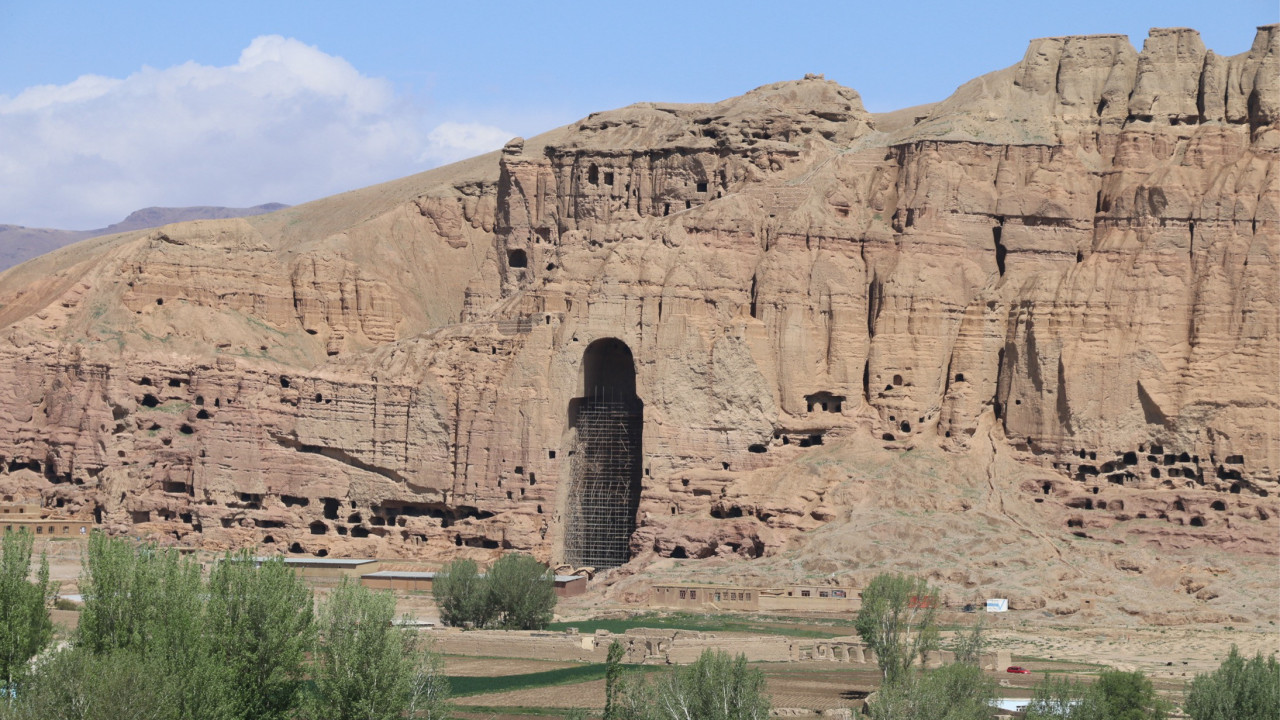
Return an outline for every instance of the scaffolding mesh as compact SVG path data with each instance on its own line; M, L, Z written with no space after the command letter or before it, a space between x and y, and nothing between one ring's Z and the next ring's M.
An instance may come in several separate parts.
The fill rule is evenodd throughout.
M641 482L642 405L636 397L618 398L606 387L582 399L577 412L577 451L574 456L565 543L566 560L574 565L608 568L625 564L630 558L629 540L635 529Z

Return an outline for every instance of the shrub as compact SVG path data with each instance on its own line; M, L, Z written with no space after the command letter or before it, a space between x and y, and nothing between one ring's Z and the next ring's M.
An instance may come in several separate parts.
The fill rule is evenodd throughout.
M0 713L7 720L44 720L48 718L75 718L79 720L115 720L123 717L132 720L178 720L176 689L169 683L169 672L157 663L145 660L136 653L120 651L97 655L82 648L67 648L42 656L27 682L22 684L7 713Z

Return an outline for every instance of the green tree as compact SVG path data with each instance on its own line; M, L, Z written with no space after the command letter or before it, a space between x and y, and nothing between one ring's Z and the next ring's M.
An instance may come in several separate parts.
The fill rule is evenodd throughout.
M469 625L476 628L482 628L488 624L492 615L492 604L489 597L489 587L486 578L480 576L475 562L468 559L459 559L449 562L435 575L432 585L432 592L443 624L458 627Z
M448 716L452 708L450 700L451 687L445 674L442 658L429 645L425 645L418 651L411 664L411 669L406 707L407 717L429 720L442 720Z
M1043 680L1035 686L1032 698L1026 710L1026 720L1103 720L1103 711L1100 693L1092 690L1089 685L1075 679L1063 676L1057 677L1046 674Z
M916 716L914 710L915 700L913 694L915 690L916 677L909 676L892 683L883 683L867 701L867 712L871 720L913 720Z
M1101 673L1095 683L1088 685L1072 680L1047 678L1036 687L1026 715L1028 720L1163 720L1168 710L1168 704L1156 695L1151 680L1139 671L1127 672L1108 670Z
M1228 656L1216 671L1197 675L1192 681L1185 705L1185 711L1195 720L1237 720L1245 718L1257 720L1280 720L1280 664L1274 655L1265 659L1260 651L1251 659L1245 659L1233 644Z
M149 661L132 651L114 651L97 656L85 649L72 647L54 652L39 660L37 668L21 686L12 705L0 714L6 720L167 720L180 720L177 691L172 685L170 674L156 661Z
M726 652L706 649L695 663L683 668L677 668L656 684L655 706L660 720L760 720L770 715L770 701L764 690L765 686L763 674L760 670L748 667L744 654L732 659Z
M1092 689L1099 694L1099 699L1103 708L1104 716L1107 720L1163 720L1167 713L1167 705L1162 699L1156 696L1151 680L1139 671L1126 672L1120 671L1103 671Z
M603 720L618 720L619 715L618 704L618 695L622 688L620 684L623 673L621 662L625 653L624 647L618 640L613 640L609 647L606 660L606 695L603 716Z
M939 720L989 720L992 714L992 706L997 696L997 683L974 664L954 663L924 674L917 684L914 706L917 717Z
M200 566L194 558L183 558L176 550L162 549L153 544L136 546L123 539L112 539L99 532L90 535L84 575L80 584L86 602L77 627L77 643L98 654L113 650L132 650L142 654L183 655L190 651L194 635L199 635L203 617L203 591Z
M25 530L6 533L0 541L0 688L11 687L26 668L26 664L42 650L52 638L53 629L48 610L56 589L50 582L47 558L42 554L35 582L29 580L34 535Z
M557 599L554 587L554 573L530 555L519 553L508 553L499 558L490 569L486 577L491 614L504 629L534 630L545 628L552 618Z
M770 715L770 701L764 690L764 676L760 670L748 667L744 655L732 658L724 652L707 649L693 665L671 669L654 682L649 682L639 673L619 674L610 708L615 720L762 720Z
M647 682L645 676L640 673L623 673L616 678L610 709L612 713L612 720L658 720L659 716L655 704L655 687Z
M886 684L896 684L904 679L916 658L923 660L924 653L938 648L939 638L936 623L937 592L922 579L893 574L882 574L875 577L862 593L862 603L855 621L856 631L869 648L876 653L877 661Z
M344 580L322 604L319 613L319 641L315 648L312 675L315 685L311 718L330 720L394 720L407 710L413 664L412 640L407 629L394 626L395 600L390 593L374 592L358 584Z
M248 550L233 554L229 553L213 567L209 577L205 630L209 639L209 649L219 668L227 675L226 698L235 717L244 720L284 720L292 716L298 705L303 684L305 653L313 644L314 629L312 593L280 557L257 564Z
M977 620L967 631L963 630L959 631L954 639L953 646L956 662L969 665L978 665L982 654L985 650L988 643L985 633L985 619L980 615Z
M977 665L954 663L926 673L904 675L895 683L882 685L870 709L873 720L903 720L921 718L932 720L989 720L993 711L993 703L997 696L996 681L986 676Z
M175 550L160 548L153 544L135 545L124 539L113 539L96 532L89 539L85 573L80 584L86 600L76 632L76 647L95 656L134 657L137 662L123 667L149 667L152 674L162 674L178 716L192 720L227 720L235 715L227 686L241 679L231 677L211 649L212 635L205 631L207 588L203 582L200 565L194 558L184 558Z

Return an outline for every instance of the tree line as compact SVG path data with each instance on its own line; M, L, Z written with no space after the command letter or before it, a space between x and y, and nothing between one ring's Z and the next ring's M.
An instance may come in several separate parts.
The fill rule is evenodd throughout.
M205 574L197 560L153 544L137 545L96 533L89 537L81 588L85 603L76 629L67 643L48 649L52 633L48 610L53 593L43 557L35 581L28 580L33 538L27 533L5 534L0 569L0 664L5 686L0 715L5 720L61 718L81 720L389 720L402 717L445 718L449 692L439 656L422 645L412 629L396 624L394 597L345 581L317 604L310 589L279 557L258 561L247 551L228 553Z

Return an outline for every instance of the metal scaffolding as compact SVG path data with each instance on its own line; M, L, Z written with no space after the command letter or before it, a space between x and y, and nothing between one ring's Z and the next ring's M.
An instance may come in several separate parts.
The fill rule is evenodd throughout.
M641 485L642 404L637 397L617 397L611 388L596 388L590 396L581 399L576 415L577 449L573 460L565 543L566 561L574 565L607 568L624 564L630 559L629 540L635 529Z

